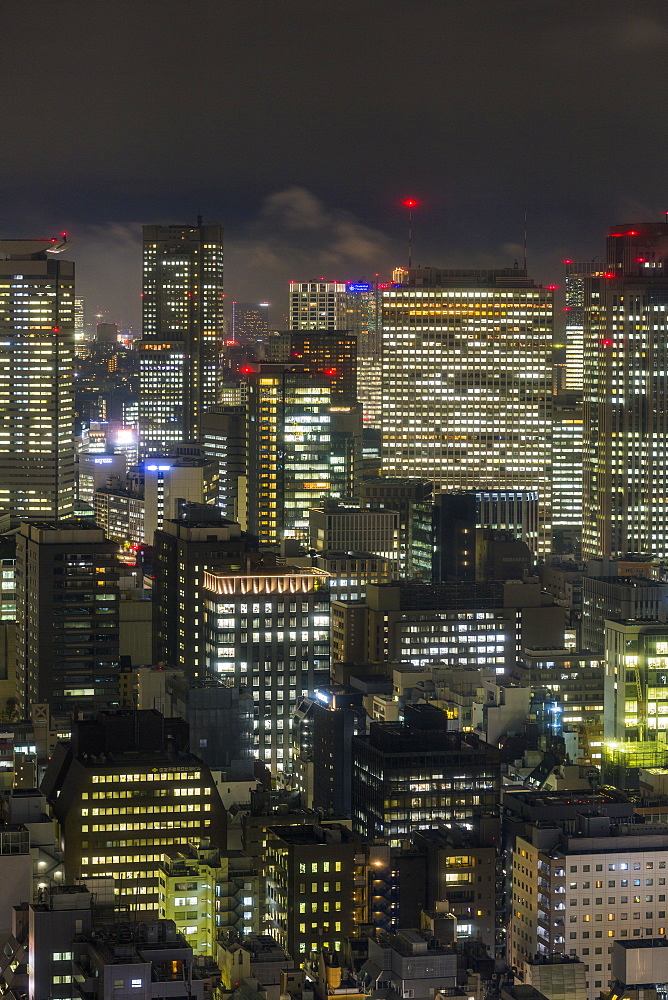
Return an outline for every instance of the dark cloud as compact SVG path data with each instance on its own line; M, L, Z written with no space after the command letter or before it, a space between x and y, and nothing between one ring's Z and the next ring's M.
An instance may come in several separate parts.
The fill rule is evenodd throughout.
M662 217L667 140L663 107L668 75L668 7L663 0L468 0L420 0L412 4L391 0L250 0L95 0L35 0L3 7L0 83L3 94L0 228L8 235L69 229L75 237L81 284L90 302L123 320L138 317L140 222L185 222L200 214L225 225L227 285L230 298L286 300L285 280L311 276L313 268L338 277L380 271L405 260L405 219L398 202L408 192L423 201L415 219L415 261L448 265L507 263L522 245L524 208L528 209L529 262L540 279L558 279L561 258L600 254L606 227L615 221Z

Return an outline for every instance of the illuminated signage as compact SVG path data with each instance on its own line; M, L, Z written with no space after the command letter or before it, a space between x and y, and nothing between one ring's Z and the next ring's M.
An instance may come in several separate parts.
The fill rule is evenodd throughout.
M354 294L361 293L365 293L371 291L372 287L371 283L357 282L355 283L347 283L346 288L348 293L352 293Z
M98 457L94 458L94 464L109 464L113 462L113 456L104 456L102 457Z

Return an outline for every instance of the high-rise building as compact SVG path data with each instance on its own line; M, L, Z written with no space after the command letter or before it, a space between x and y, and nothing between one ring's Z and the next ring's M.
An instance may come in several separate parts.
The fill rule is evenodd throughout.
M155 532L163 527L164 520L177 517L180 504L184 502L216 507L218 499L218 463L213 459L207 458L199 448L176 448L177 454L155 456L142 462L145 507L144 522L144 541L152 546Z
M119 599L116 544L106 540L101 528L86 519L55 522L28 521L23 523L17 537L17 670L19 695L24 712L36 703L48 703L55 714L69 715L75 708L79 713L111 708L119 704Z
M201 421L204 410L218 402L216 393L220 372L220 356L225 327L223 307L223 232L220 224L203 225L200 218L196 226L144 226L143 337L136 347L140 355L139 426L140 455L169 454L177 443L199 440L201 434Z
M438 491L485 490L537 491L540 503L539 552L549 551L551 544L551 434L553 291L540 287L521 269L483 270L412 269L395 272L398 283L383 291L383 469L391 476L415 476L431 480Z
M226 519L237 521L240 515L239 502L239 490L245 480L246 468L246 413L244 405L231 406L219 404L211 408L204 413L201 426L201 443L205 454L217 462L219 474L218 485L218 505Z
M582 441L583 427L582 393L565 393L556 395L553 400L553 448L552 471L553 532L562 534L562 550L579 552L582 531L583 447Z
M581 392L583 388L584 334L584 309L585 275L592 274L597 268L595 262L576 262L570 260L566 262L565 296L566 326L565 361L566 371L564 388L570 392Z
M284 360L304 366L305 370L314 373L323 373L329 377L331 386L332 405L344 404L353 405L357 402L357 336L343 330L321 329L293 330L290 335L290 357Z
M74 263L58 258L68 245L55 240L1 240L0 245L0 396L2 403L0 422L0 508L19 518L65 518L72 515L75 496L74 404L73 391L74 341Z
M433 547L432 531L433 493L432 483L428 480L391 478L386 476L370 476L364 478L360 486L361 506L379 510L386 509L397 511L399 518L399 556L401 575L406 578L427 582L431 580Z
M584 276L584 495L583 556L587 557L650 553L664 559L668 554L668 381L665 374L668 369L668 223L649 223L622 226L613 230L607 240L606 271Z
M201 594L204 626L199 639L205 643L208 672L230 686L251 689L255 703L255 753L273 770L282 770L288 766L292 750L291 727L297 700L329 679L329 598L326 573L316 569L281 566L244 565L243 567L205 570Z
M236 342L247 343L260 338L266 337L269 331L269 303L264 302L260 303L236 302L232 303L232 337Z
M249 369L248 404L248 469L246 522L249 531L262 542L277 543L286 537L308 541L309 509L329 493L336 469L332 462L331 380L328 375L308 372L301 366L262 364Z
M328 282L321 280L315 280L308 282L290 282L289 323L290 330L346 330L348 323L346 285L341 282Z

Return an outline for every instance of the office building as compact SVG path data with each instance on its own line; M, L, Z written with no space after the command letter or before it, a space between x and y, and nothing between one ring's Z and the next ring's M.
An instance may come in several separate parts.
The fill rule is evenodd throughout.
M336 602L332 604L332 655L334 661L365 663L400 662L420 666L439 663L453 667L467 664L488 667L493 675L504 675L512 670L524 647L550 642L554 645L563 645L565 610L544 600L538 583L505 582L428 585L401 581L382 585L368 584L365 602Z
M160 865L168 849L181 849L208 841L213 848L226 848L226 815L208 767L188 750L188 725L180 719L165 719L156 711L122 711L101 714L96 720L74 723L70 742L58 742L41 787L61 828L66 876L68 880L107 877L114 878L118 905L131 904L132 912L156 915L160 904Z
M354 831L369 839L381 838L391 847L397 847L415 831L435 827L439 821L454 823L470 830L476 830L482 816L495 810L500 788L499 750L482 742L473 733L447 732L444 728L421 728L417 712L414 723L372 723L368 735L353 736L352 818Z
M345 282L314 281L307 282L290 281L289 304L289 330L347 330L347 299Z
M290 358L283 359L304 366L305 370L314 373L325 373L330 377L332 405L355 405L357 401L357 336L344 330L328 329L293 330L290 334Z
M95 521L103 530L106 537L120 545L141 546L145 539L145 501L142 495L133 490L118 486L99 487L93 492L93 504Z
M585 964L587 999L595 1000L612 980L611 955L615 940L649 939L666 933L666 866L668 862L668 837L663 829L638 825L613 826L609 817L580 815L566 832L562 821L536 823L516 838L512 855L512 912L508 928L507 961L515 967L518 978L523 979L525 963L534 961L534 956L557 953L578 957Z
M539 548L539 499L537 494L520 491L477 491L443 494L436 497L433 516L433 575L435 580L472 580L479 577L476 566L477 554L477 539L483 540L488 534L479 535L479 529L495 532L504 532L525 544L535 555Z
M232 339L238 343L244 344L253 342L260 339L266 338L269 332L269 303L264 302L260 303L236 302L232 302Z
M242 936L224 935L219 938L216 955L217 964L220 970L222 983L226 990L233 991L240 986L248 988L253 983L269 998L280 992L283 974L295 968L295 962L270 934L253 933Z
M552 462L553 478L552 482L553 530L555 537L555 548L561 551L571 551L579 555L582 531L583 451L583 407L581 394L567 393L556 395L553 400L553 455Z
M201 595L204 625L202 637L206 646L207 671L228 685L251 690L255 704L255 753L272 771L286 769L291 759L291 725L298 699L329 680L329 598L326 574L314 568L250 565L237 568L205 570Z
M172 454L176 444L200 440L201 420L205 410L217 403L217 385L220 374L220 358L225 327L223 307L223 233L220 224L204 225L199 218L196 226L143 226L144 261L142 303L142 339L136 345L140 360L139 417L139 458L160 454Z
M310 538L310 548L319 553L333 551L364 551L373 552L389 560L398 562L399 550L399 521L397 512L389 510L379 510L358 507L332 498L309 510Z
M245 489L247 443L246 442L246 409L244 405L230 406L219 404L209 409L203 414L201 426L201 443L204 454L218 464L218 497L217 504L226 519L236 521L246 513L244 504L240 502L240 495Z
M47 702L54 713L68 715L76 709L80 714L118 706L119 640L119 600L116 544L106 540L103 531L93 523L84 520L24 522L17 536L17 680L21 708L25 713L33 704Z
M63 519L72 516L75 497L74 411L73 380L74 356L74 263L60 259L68 244L55 240L0 240L0 324L4 333L0 348L0 396L2 400L2 416L0 420L0 508L19 518Z
M360 840L344 825L334 824L326 827L316 825L295 827L274 826L267 832L266 865L267 893L267 926L281 947L302 963L310 954L323 948L339 951L345 938L354 935L353 907L356 865L356 856L360 851Z
M605 622L609 619L635 620L642 619L663 622L668 621L668 583L644 576L646 572L651 572L651 568L639 563L639 575L611 575L615 565L593 560L588 567L588 572L582 582L582 644L584 648L603 652L605 640Z
M179 506L182 502L217 506L219 477L218 462L204 455L200 447L176 447L174 454L157 456L144 461L141 466L145 507L144 520L144 540L149 546L153 544L155 531L162 529L165 519L175 519L179 513Z
M95 490L107 486L110 478L116 481L124 480L127 472L127 460L124 454L89 453L81 452L78 457L77 466L77 500L93 506Z
M551 549L551 367L553 312L553 291L539 287L521 269L487 270L416 269L396 272L397 283L383 292L383 469L391 476L414 476L431 480L440 492L479 490L531 491L538 494L540 515L537 549L541 554Z
M248 387L248 468L246 521L248 530L262 542L274 544L284 539L308 540L308 510L329 493L333 476L332 447L331 384L329 375L308 373L303 367L263 364L253 367Z
M427 480L395 478L384 476L363 477L360 487L360 506L378 510L388 509L397 512L399 516L399 560L401 577L424 582L431 581L433 545L432 531L433 485Z
M181 669L189 679L203 679L206 675L205 627L202 590L204 568L227 563L234 570L247 565L247 556L255 547L252 540L242 532L239 525L222 517L219 508L208 505L187 505L182 508L180 517L165 519L161 529L154 533L155 550L153 594L154 620L154 648L153 661Z
M607 239L606 272L585 275L584 324L584 390L583 435L584 444L583 551L584 558L649 552L662 559L668 555L668 422L668 384L663 374L668 367L668 339L666 333L668 302L668 223L646 223L614 228Z
M295 747L293 761L293 770L296 775L303 774L305 781L300 790L306 795L309 786L312 792L306 799L308 805L324 815L341 818L351 816L352 744L352 737L366 730L367 716L363 704L363 693L349 686L327 684L318 686L311 696L301 699L298 705L293 726Z
M664 985L668 980L668 942L664 936L650 939L615 941L612 948L612 970L613 982L609 992L605 996L605 1000L659 1000L664 991Z
M606 741L624 743L661 742L665 744L668 739L668 623L612 619L605 622L605 688L604 733Z
M569 260L564 262L566 266L565 289L565 302L566 320L565 333L566 337L565 348L565 381L564 388L566 392L582 392L584 385L584 336L585 276L598 272L601 273L603 269L601 263L597 265L594 261L580 262Z

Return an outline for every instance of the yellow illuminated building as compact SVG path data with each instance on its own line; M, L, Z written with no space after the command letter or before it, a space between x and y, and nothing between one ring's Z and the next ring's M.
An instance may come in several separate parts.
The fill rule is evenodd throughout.
M553 290L536 286L523 270L447 270L414 268L395 272L395 284L383 292L383 471L392 476L419 477L433 481L437 490L448 492L485 488L537 491L540 498L538 552L549 551L551 543L551 426Z

